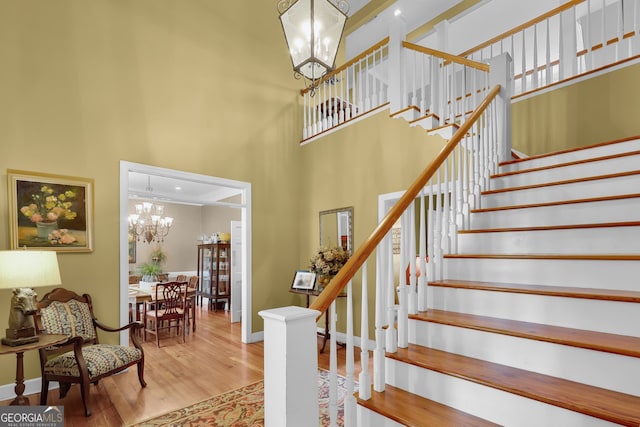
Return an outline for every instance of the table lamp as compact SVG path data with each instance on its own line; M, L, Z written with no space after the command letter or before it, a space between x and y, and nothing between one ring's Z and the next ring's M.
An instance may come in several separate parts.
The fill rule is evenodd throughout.
M32 287L59 285L61 281L56 252L52 251L6 250L0 252L0 289L14 288L11 300L8 328L6 330L6 337L2 338L2 344L10 346L18 346L38 341L33 318L36 308L36 294Z

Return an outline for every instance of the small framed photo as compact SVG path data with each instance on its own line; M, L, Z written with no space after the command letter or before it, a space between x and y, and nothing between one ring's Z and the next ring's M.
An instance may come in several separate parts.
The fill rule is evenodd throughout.
M292 289L307 290L313 290L315 286L316 277L316 273L303 270L297 270L294 276L292 285Z
M12 249L22 248L63 252L93 252L93 187L94 183L92 179L7 169L8 183L9 211L11 245Z

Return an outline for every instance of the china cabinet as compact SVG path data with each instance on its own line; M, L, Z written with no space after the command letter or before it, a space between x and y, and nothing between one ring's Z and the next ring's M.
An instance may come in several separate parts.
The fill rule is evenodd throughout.
M230 307L231 294L230 279L231 252L229 243L198 244L198 272L199 282L197 294L198 304L202 305L206 297L210 308L217 309L220 302L224 302L226 307Z

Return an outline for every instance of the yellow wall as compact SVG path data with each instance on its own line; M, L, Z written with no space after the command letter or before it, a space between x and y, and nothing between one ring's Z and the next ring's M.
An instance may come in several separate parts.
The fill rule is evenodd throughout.
M309 258L319 247L319 219L319 211L354 206L354 248L359 247L374 229L377 223L378 195L405 190L432 158L436 156L445 143L441 138L428 136L423 128L416 127L412 128L402 119L390 119L388 109L372 117L356 123L302 147L301 172L302 191L299 198L300 208L300 235L299 268L306 268L309 263ZM354 290L356 321L356 335L359 336L360 290L360 276L354 280ZM373 260L369 264L369 295L374 296L375 264ZM344 331L343 322L345 318L344 300L340 299L338 304L339 330ZM304 304L302 297L292 295L291 303ZM373 319L374 306L370 303L370 319Z
M300 82L294 79L274 2L248 1L229 2L169 0L50 0L0 1L0 180L6 183L6 168L88 177L95 179L94 252L59 254L63 286L78 292L88 292L93 296L97 318L107 324L118 325L119 277L119 164L122 160L251 182L253 199L253 331L262 330L262 322L255 311L288 304L288 287L299 258L297 230L300 156L297 105ZM6 184L0 186L0 249L10 249ZM11 384L15 377L15 357L0 357L0 384ZM25 354L26 378L40 377L36 351ZM10 290L0 291L0 332L6 328ZM41 297L49 288L36 290Z
M565 148L574 148L626 137L640 135L639 119L640 115L640 64L631 66L571 85L528 99L516 102L512 106L512 120L513 147L528 155L541 154Z

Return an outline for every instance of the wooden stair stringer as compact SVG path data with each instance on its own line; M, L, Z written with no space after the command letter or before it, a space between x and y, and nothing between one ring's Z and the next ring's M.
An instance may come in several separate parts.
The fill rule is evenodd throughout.
M396 353L386 353L388 358L429 370L479 384L534 400L626 426L640 426L640 397L634 396L580 383L481 360L420 346L409 344L409 348L399 348Z

